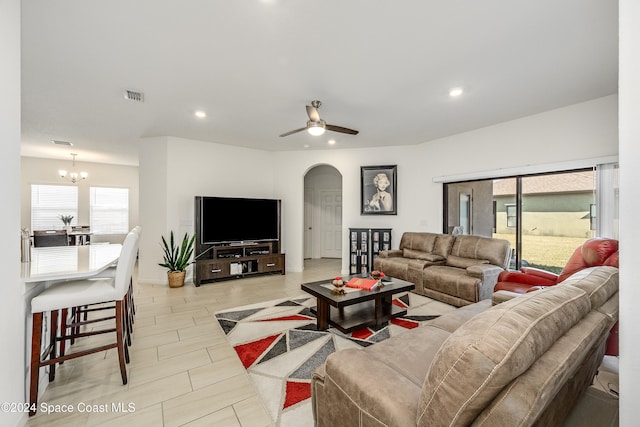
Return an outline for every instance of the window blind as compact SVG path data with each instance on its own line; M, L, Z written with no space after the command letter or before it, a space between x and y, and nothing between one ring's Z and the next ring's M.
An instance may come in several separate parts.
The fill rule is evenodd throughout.
M43 185L31 184L31 230L61 229L64 225L59 216L62 215L73 215L71 225L77 225L78 207L78 187L74 186L50 185Z
M129 189L125 188L90 187L90 226L93 234L123 234L129 232Z

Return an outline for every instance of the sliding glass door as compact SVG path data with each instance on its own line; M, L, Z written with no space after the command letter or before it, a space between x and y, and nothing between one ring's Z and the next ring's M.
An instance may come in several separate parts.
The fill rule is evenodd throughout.
M553 272L560 272L575 249L587 239L596 236L597 213L596 204L596 175L594 169L490 179L464 182L445 183L444 196L445 212L443 229L447 231L456 226L461 226L464 233L507 239L513 247L511 269L518 269L522 266L530 266Z
M593 170L576 172L561 173L527 177L522 177L522 226L522 265L535 267L556 273L560 272L575 249L587 239L595 236L595 229L591 214L591 207L595 205L595 180Z

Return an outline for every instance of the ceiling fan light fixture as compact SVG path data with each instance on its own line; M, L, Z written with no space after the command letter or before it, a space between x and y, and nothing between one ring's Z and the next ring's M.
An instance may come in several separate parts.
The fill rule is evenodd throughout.
M317 122L309 121L307 127L307 129L308 133L314 136L319 136L325 133L325 124L323 121Z
M353 135L357 135L359 132L355 130L344 127L331 124L327 124L325 120L321 119L318 112L321 102L315 99L311 104L306 106L306 109L309 119L304 127L283 133L279 137L285 137L306 130L310 135L315 136L323 135L326 130Z

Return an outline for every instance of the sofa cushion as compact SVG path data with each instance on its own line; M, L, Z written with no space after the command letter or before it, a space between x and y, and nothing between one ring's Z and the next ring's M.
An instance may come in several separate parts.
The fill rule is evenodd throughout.
M428 326L445 330L450 333L452 333L471 318L484 311L492 307L492 300L484 300L456 309L455 311L449 312L434 319L425 322ZM435 304L440 304L439 302L435 302Z
M405 248L403 251L403 257L407 258L424 260L429 261L435 262L444 260L444 257L434 254L426 252Z
M455 331L445 342L436 355L431 365L422 389L417 415L418 426L453 425L469 425L499 392L514 379L524 372L563 335L589 313L591 306L590 299L584 291L570 286L557 286L543 292L533 292L498 305L474 317Z
M453 255L449 255L446 260L446 265L454 267L461 268L465 269L471 266L481 264L488 264L489 262L488 260L469 258L460 257Z
M399 249L406 249L404 248L412 249L424 252L433 252L434 244L438 235L439 234L434 233L418 232L406 232L403 233L399 247Z
M508 265L510 252L510 244L507 240L470 235L460 235L455 237L451 251L451 255L467 258L486 259L489 263L506 269Z
M415 416L421 388L391 366L361 350L353 348L347 348L330 354L326 359L323 391L319 392L323 399L322 406L316 413L322 420L317 425L330 426L366 426L399 425L406 426L415 423Z
M525 372L506 386L474 422L479 425L489 426L524 425L533 425L538 421L537 425L561 425L561 414L566 414L572 407L580 394L576 391L588 387L588 381L593 377L602 357L602 350L593 352L594 348L603 348L600 344L612 324L600 313L591 310L581 321L562 336ZM541 416L551 406L559 407L553 411L558 414L556 419L540 423ZM591 374L578 374L579 369L591 370ZM569 385L579 380L579 385ZM592 363L584 363L585 359Z
M409 258L400 257L386 258L377 257L374 261L374 268L385 273L386 276L395 277L405 280L407 276L408 272L409 264L412 261L416 261Z
M477 287L481 280L466 274L466 270L457 267L444 266L430 266L424 270L423 275L425 286L432 290L466 300L472 302L478 301L478 291Z
M384 364L411 381L418 387L422 387L430 364L438 349L452 333L441 328L425 325L413 329L379 342L375 345L369 347L364 350Z
M560 284L562 286L575 286L585 291L590 297L592 306L595 310L599 307L618 291L619 277L619 269L615 267L605 266L599 267L592 267L581 270L572 275Z
M454 242L454 236L443 234L437 235L432 252L437 255L444 257L447 257L450 253L452 246Z

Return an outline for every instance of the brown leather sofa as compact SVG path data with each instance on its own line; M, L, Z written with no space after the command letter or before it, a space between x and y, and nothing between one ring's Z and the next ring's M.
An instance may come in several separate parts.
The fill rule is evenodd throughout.
M510 252L510 243L506 240L470 235L455 235L421 232L405 232L401 238L399 249L382 251L374 261L374 268L383 272L387 275L412 282L416 285L415 292L459 307L490 298L499 275L508 267Z
M530 292L496 305L487 300L464 307L435 319L422 326L362 349L346 349L331 354L312 376L312 409L316 426L467 426L561 425L584 391L589 387L603 358L606 338L618 315L618 268L601 266L582 270L558 285L536 292Z

